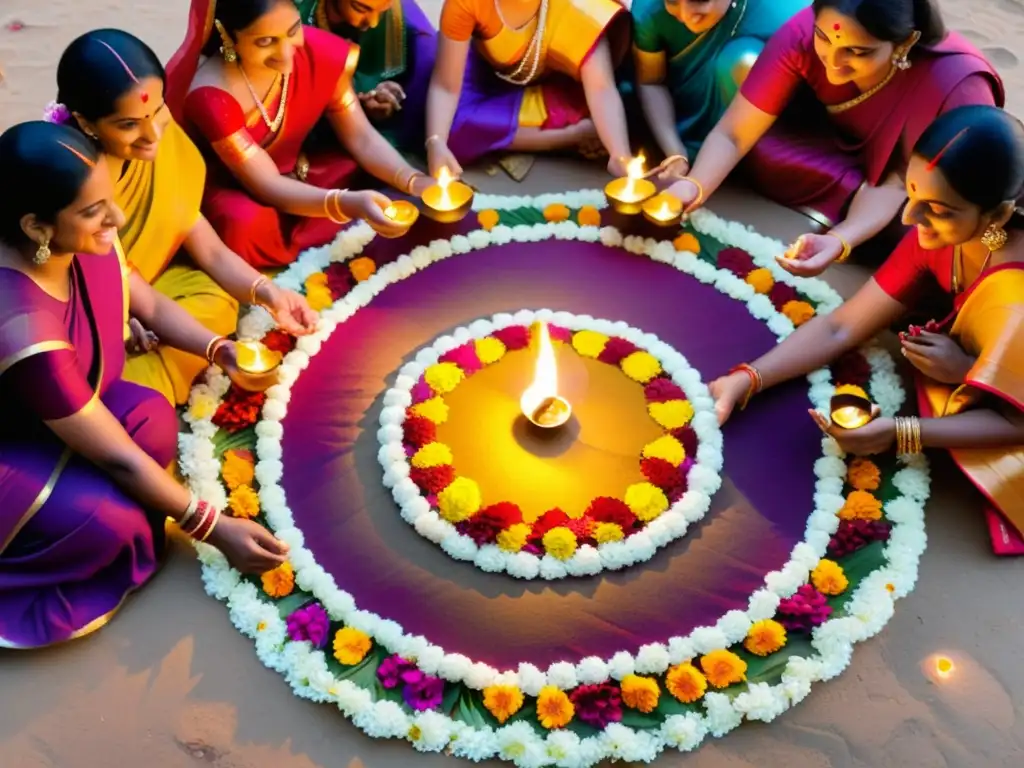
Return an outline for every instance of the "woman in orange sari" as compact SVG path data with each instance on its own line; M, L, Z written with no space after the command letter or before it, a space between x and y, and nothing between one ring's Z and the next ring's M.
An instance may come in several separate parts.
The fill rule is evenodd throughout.
M205 152L211 170L203 203L204 212L227 245L258 269L289 265L303 249L328 243L346 221L361 217L380 233L392 237L402 230L383 213L391 202L378 192L349 192L361 168L407 194L417 195L434 182L412 168L370 124L351 85L359 48L328 32L302 25L298 10L290 0L192 0L188 37L168 66L168 103Z
M1008 113L991 106L963 106L940 116L920 137L909 163L906 184L909 201L902 219L914 228L875 275L857 294L830 315L814 318L761 358L710 384L722 422L758 391L816 370L884 330L924 298L923 293L936 287L953 298L952 314L901 334L902 352L916 370L921 417L879 417L859 429L843 430L813 412L820 426L848 452L871 455L892 449L908 455L929 448L946 448L974 485L1020 531L1024 531L1024 217L1015 205L1024 193L1024 126Z

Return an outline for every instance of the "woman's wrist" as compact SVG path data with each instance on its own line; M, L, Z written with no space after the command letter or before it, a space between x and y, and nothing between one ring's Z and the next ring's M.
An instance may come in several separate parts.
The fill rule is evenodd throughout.
M188 508L178 522L180 529L196 541L205 542L213 532L221 518L221 512L210 503L199 499L193 494Z
M205 349L205 358L211 365L215 364L217 353L226 345L231 343L224 335L214 335L208 342Z
M347 215L345 211L345 201L348 194L348 190L331 189L326 193L324 201L324 207L325 217L337 224L345 224L352 220L352 217Z

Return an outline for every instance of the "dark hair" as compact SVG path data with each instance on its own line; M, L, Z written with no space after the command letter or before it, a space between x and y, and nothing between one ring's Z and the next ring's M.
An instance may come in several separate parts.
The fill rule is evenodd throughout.
M89 32L75 39L63 53L57 68L58 102L89 120L94 121L114 114L117 100L134 87L136 81L149 77L157 77L166 85L165 71L158 57L144 42L124 31L113 29L101 29Z
M249 27L278 4L289 0L215 0L214 17L224 28L227 33L233 40L237 38L237 33ZM213 28L202 52L205 56L211 56L219 52L222 45L222 41L217 29Z
M857 21L870 34L878 40L893 43L900 43L906 40L916 31L921 33L919 44L923 46L935 45L946 37L947 31L937 4L935 0L814 0L813 7L815 15L828 8Z
M988 213L1007 201L1018 201L1024 194L1024 124L1006 111L992 106L973 105L960 107L942 114L927 128L915 145L914 154L936 165L954 190L965 199ZM1021 224L1021 216L1016 214L1015 227Z
M42 222L53 224L59 212L73 203L99 160L98 150L83 134L69 126L35 121L14 125L0 136L0 175L7 183L0 185L0 240L13 246L26 242L20 219L32 213Z

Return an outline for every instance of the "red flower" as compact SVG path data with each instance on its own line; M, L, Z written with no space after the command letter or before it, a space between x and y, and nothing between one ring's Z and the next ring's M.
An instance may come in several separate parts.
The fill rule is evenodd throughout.
M603 349L597 359L601 362L612 365L619 365L623 359L639 349L636 345L629 341L620 337L611 337L606 343Z
M453 363L462 369L465 375L468 376L480 370L483 366L477 354L474 343L471 342L457 347L440 356L440 362L448 362Z
M566 328L555 325L549 325L548 327L550 339L556 342L571 343L573 332Z
M520 326L511 326L501 329L495 331L492 336L500 340L508 350L516 350L528 347L530 340L530 333L528 327L519 325Z
M404 442L418 448L435 441L437 436L436 426L433 422L426 418L421 416L412 415L407 418L403 424Z
M687 457L695 458L698 447L698 439L696 433L690 424L685 426L672 430L671 435L677 439L683 446Z
M509 502L499 502L483 509L468 520L458 524L457 530L473 539L478 546L494 542L501 531L523 521L522 513L519 507Z
M294 349L296 341L294 337L280 329L273 329L266 334L262 340L264 344L268 349L285 354L289 353Z
M682 485L683 479L679 467L673 465L664 459L651 458L641 460L640 468L643 475L650 483L660 488L668 494Z
M644 395L648 402L665 402L678 399L685 400L686 398L685 392L673 381L666 377L662 376L653 379L645 386Z
M619 525L626 535L640 528L640 523L626 504L621 500L610 497L598 497L593 500L585 513L585 517L593 520L597 523L613 523Z
M212 420L215 425L232 434L256 423L266 399L265 393L257 393L245 391L232 384L218 408Z
M346 263L342 262L333 262L323 270L327 280L327 285L333 299L336 300L348 293L355 284L355 281Z
M601 730L605 729L609 723L620 722L623 716L622 701L620 689L616 686L611 684L598 684L596 685L582 685L571 692L569 696L575 708L576 716L580 721L594 728Z
M790 301L794 301L799 299L796 289L792 286L777 280L767 295L777 310L781 312L782 308Z
M568 526L570 519L566 513L560 509L556 507L544 513L538 520L534 522L532 531L529 538L531 542L540 542L543 538L544 534L556 527Z
M597 524L595 521L585 516L580 518L570 519L567 526L574 534L579 544L592 543L592 537Z
M410 479L423 491L430 496L438 494L454 481L456 475L454 466L448 465L440 465L435 467L422 468L412 467L410 471Z
M870 381L871 373L871 366L865 357L857 350L852 350L839 357L831 366L833 381L836 385L845 384L850 384L863 387Z
M718 253L717 266L721 269L725 269L736 274L739 278L744 278L756 268L753 258L749 253L739 248L726 248Z

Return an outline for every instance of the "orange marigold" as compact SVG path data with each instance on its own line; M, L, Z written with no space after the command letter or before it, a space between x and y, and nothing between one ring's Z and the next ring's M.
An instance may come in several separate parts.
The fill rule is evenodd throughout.
M500 214L495 209L486 209L478 213L477 219L480 226L486 231L490 231L500 222Z
M825 595L834 596L842 594L849 587L849 582L841 566L832 560L822 559L811 574L811 581L816 589Z
M596 208L592 206L582 206L577 213L577 221L580 226L593 226L597 227L601 226L602 220L600 211Z
M542 726L550 730L563 727L571 721L575 713L574 706L566 693L554 686L545 686L539 693L537 700L537 717Z
M335 635L333 642L334 657L342 664L350 666L361 663L372 647L372 641L370 637L361 631L351 627L342 627Z
M251 485L254 479L254 458L252 452L247 450L232 449L225 452L221 472L222 477L227 488L232 491L244 485Z
M858 457L851 462L848 469L847 481L854 489L864 491L875 491L880 487L881 475L879 468L874 462L866 458Z
M258 516L260 512L260 504L258 495L252 487L247 485L242 485L230 492L228 499L228 507L233 516L237 518L252 519Z
M375 263L371 257L359 257L349 262L349 269L354 279L358 282L362 282L368 279L375 273L377 268Z
M621 692L623 701L626 706L644 713L650 713L658 706L660 695L660 689L655 679L632 674L623 678L621 682Z
M673 245L676 251L700 254L700 244L696 237L691 233L685 232L676 237L673 241Z
M263 589L271 598L281 598L291 594L295 586L294 572L290 563L286 562L276 568L263 574L261 578Z
M748 652L758 656L766 656L777 651L783 647L788 639L785 627L780 623L771 619L754 622L744 641L744 646Z
M702 698L707 689L708 682L704 674L690 663L690 661L670 668L666 676L666 688L673 697L684 703L692 703Z
M774 285L775 281L770 270L766 268L760 268L752 270L746 277L745 280L758 294L766 294L770 292Z
M841 519L848 520L855 519L878 520L882 518L882 502L868 491L854 490L847 497L845 502L838 515Z
M565 205L561 203L554 203L547 206L543 209L543 215L546 221L553 222L560 222L567 221L570 216L570 209Z
M815 314L815 309L807 302L797 300L793 300L786 303L782 308L782 312L794 325L798 327L810 320Z
M312 274L307 278L304 284L307 302L313 310L319 312L330 307L333 303L333 298L327 282L327 276L322 272Z
M520 689L515 686L507 685L494 685L484 689L483 694L484 707L502 724L519 711L524 701L524 696Z
M724 688L730 685L744 681L748 664L733 652L726 650L716 650L701 657L700 665L710 684L716 688Z

